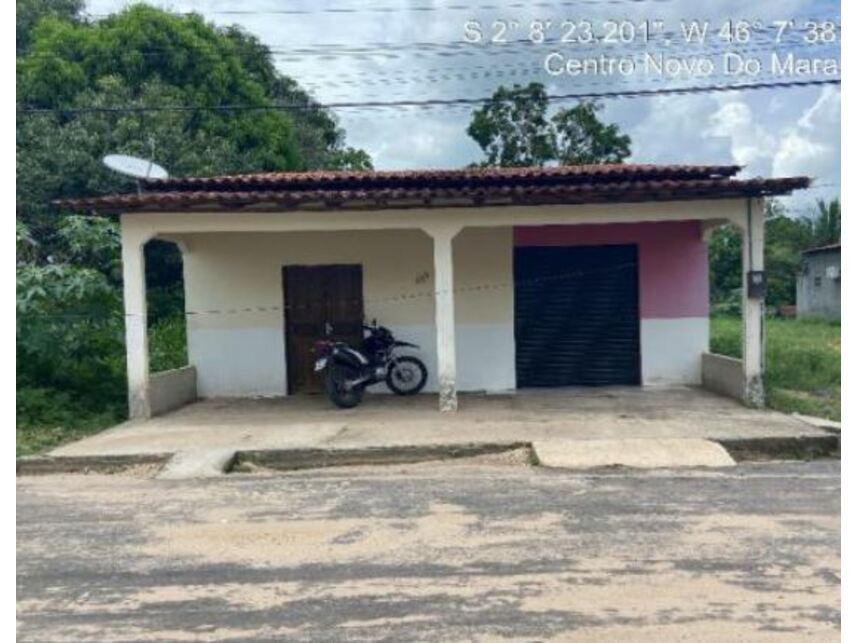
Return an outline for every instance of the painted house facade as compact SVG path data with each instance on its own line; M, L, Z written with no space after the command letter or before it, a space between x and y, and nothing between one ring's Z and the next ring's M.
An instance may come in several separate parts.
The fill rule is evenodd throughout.
M281 396L316 390L320 384L312 374L311 342L327 333L347 339L359 338L361 321L377 319L401 339L419 344L430 374L427 390L439 393L441 410L455 410L459 391L507 392L529 387L698 384L707 382L754 404L761 398L762 298L747 283L747 273L763 271L763 198L808 186L806 177L739 180L736 166L596 166L396 172L351 172L281 173L148 181L143 192L77 200L64 205L121 214L131 416L144 417L162 407L155 398L171 385L149 373L146 328L144 244L155 237L177 243L183 254L189 361L193 369L193 394L200 397ZM734 225L744 232L745 358L736 365L709 355L707 235L724 223Z

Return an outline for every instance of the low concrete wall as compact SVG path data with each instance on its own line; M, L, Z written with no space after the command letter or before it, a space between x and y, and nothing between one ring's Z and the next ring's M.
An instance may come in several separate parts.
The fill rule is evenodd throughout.
M185 405L197 399L197 376L196 369L193 365L151 374L150 379L150 406L152 415L158 415Z
M704 387L712 391L745 402L745 384L742 360L718 354L702 353L702 383Z

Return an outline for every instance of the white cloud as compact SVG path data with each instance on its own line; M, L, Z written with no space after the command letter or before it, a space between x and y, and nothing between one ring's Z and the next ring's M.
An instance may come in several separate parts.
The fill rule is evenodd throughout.
M438 55L429 48L419 48L416 43L448 43L461 41L464 20L479 18L486 24L499 17L522 20L551 18L569 13L561 5L523 7L517 2L499 14L497 9L409 11L410 0L376 0L373 5L403 9L387 12L324 13L322 3L297 0L288 7L308 10L306 14L280 15L264 12L283 7L277 0L245 0L240 8L247 13L216 13L235 8L229 0L149 0L176 10L194 9L220 24L239 23L275 50L316 47L326 42L372 48L374 43L390 43L399 48L386 55L275 56L279 69L303 84L313 84L315 96L322 102L467 97L489 96L499 84L537 80L552 84L558 94L587 88L607 90L625 87L660 87L666 84L644 84L637 79L626 81L550 79L529 70L539 67L547 49L537 47L517 48L487 47L467 55ZM606 101L605 118L632 136L633 160L650 162L737 163L747 166L746 175L810 174L825 183L839 182L839 91L810 88L724 94L670 96ZM478 147L465 135L470 112L456 109L435 109L408 113L401 110L341 111L339 116L348 136L348 144L367 149L378 168L460 167L480 157ZM840 6L833 0L723 0L705 3L676 0L662 3L587 4L576 7L579 18L659 18L674 26L681 19L759 18L765 20L813 16L836 17ZM89 0L86 7L95 14L122 9L127 0ZM336 0L331 6L360 8L359 0ZM820 197L818 189L806 194Z
M754 122L753 111L748 104L740 100L731 99L719 107L709 118L709 127L702 132L703 137L721 137L729 139L732 159L735 163L745 166L745 175L763 175L769 172L771 157L776 147L776 136L760 124Z

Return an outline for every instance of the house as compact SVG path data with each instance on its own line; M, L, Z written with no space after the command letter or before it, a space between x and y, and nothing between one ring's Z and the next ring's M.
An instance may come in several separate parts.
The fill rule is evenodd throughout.
M739 166L629 164L541 168L500 168L424 171L275 173L148 180L140 192L64 201L63 206L121 214L129 399L131 417L145 417L177 402L176 396L284 396L314 389L310 345L328 329L343 337L356 336L362 320L376 318L403 339L419 344L431 374L427 390L439 392L440 410L456 410L458 391L502 392L527 387L705 384L756 405L762 401L762 349L764 198L808 186L807 177L738 179ZM183 254L189 360L193 368L168 379L148 372L144 244L155 237L177 243ZM709 355L707 238L712 228L730 223L743 231L744 319L744 360Z
M841 250L839 242L806 250L803 254L802 270L797 279L796 298L798 316L816 316L839 319L841 312Z

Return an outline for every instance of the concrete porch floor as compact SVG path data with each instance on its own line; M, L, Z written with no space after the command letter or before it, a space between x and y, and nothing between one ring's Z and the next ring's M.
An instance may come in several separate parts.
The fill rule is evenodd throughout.
M142 421L127 422L103 432L53 450L52 455L68 456L167 453L196 450L322 447L331 448L549 440L645 438L685 438L736 439L830 435L822 430L782 413L749 409L736 402L695 387L656 388L614 387L607 388L522 390L510 395L461 394L458 413L438 413L436 394L404 398L391 395L368 395L360 407L346 411L334 409L323 395L276 398L202 400L168 414Z

